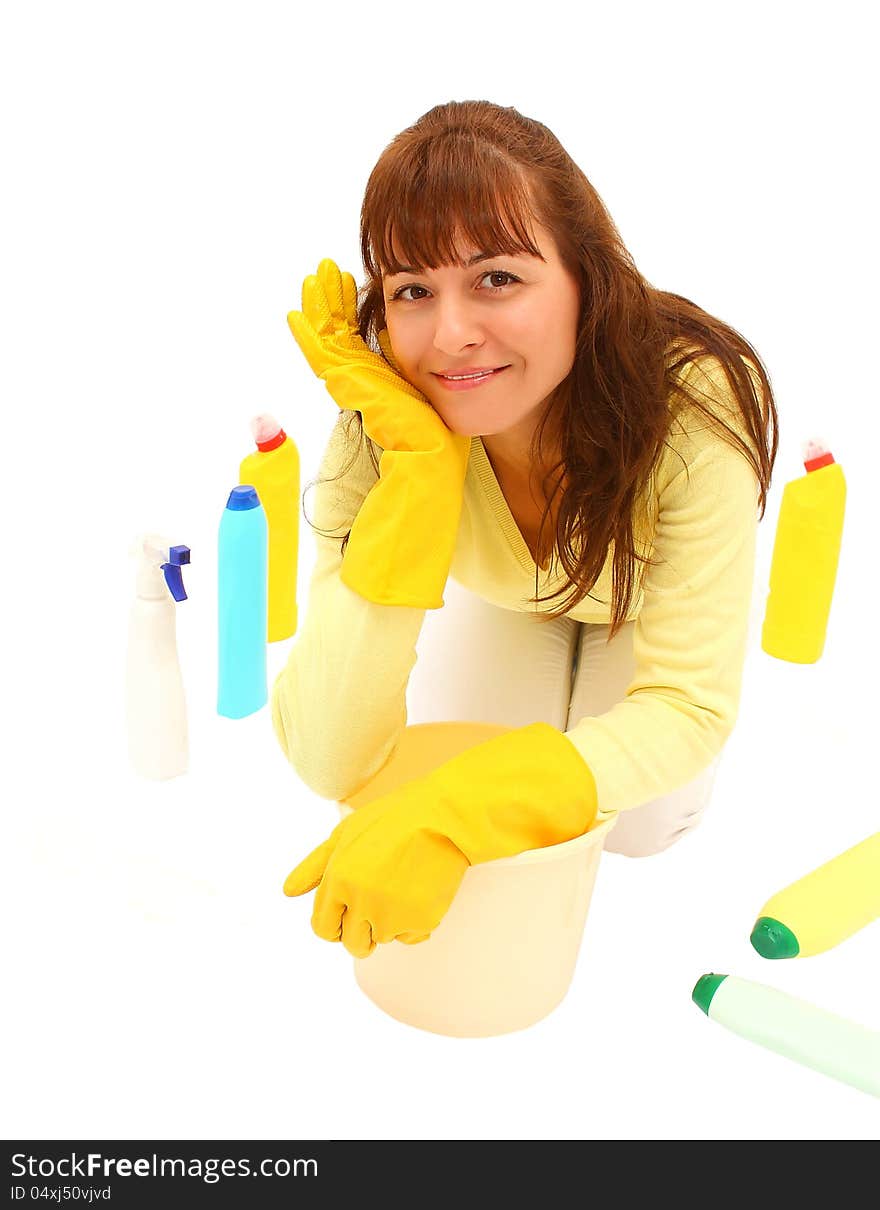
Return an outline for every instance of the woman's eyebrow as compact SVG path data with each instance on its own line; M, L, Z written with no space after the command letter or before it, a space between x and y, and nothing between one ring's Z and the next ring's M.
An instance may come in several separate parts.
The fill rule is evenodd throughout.
M468 267L490 259L494 259L499 256L506 255L518 257L525 255L524 253L508 253L508 254L497 252L479 252L466 263ZM389 279L405 273L417 273L416 269L410 266L403 266L395 273L386 275Z

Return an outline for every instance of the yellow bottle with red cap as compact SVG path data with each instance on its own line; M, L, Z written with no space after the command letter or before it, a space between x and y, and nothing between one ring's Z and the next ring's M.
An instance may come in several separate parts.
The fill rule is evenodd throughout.
M769 590L762 632L762 649L772 656L794 663L814 663L821 657L836 579L845 513L846 483L842 469L822 440L814 439L804 445L804 464L807 474L785 484L778 520L771 565Z
M270 643L291 637L297 629L297 581L299 518L300 465L297 448L274 417L265 412L252 418L251 429L258 449L243 459L240 466L240 484L254 486L265 513L268 527L268 613L267 638Z

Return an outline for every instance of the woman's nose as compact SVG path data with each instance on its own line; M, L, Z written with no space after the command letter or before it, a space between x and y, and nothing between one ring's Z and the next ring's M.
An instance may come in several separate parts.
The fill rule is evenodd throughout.
M449 297L438 302L435 311L434 343L436 348L445 353L456 354L461 348L483 343L484 338L484 326L474 301L457 297Z

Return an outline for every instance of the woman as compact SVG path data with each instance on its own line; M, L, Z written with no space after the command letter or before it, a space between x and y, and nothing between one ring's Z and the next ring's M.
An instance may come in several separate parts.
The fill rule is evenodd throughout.
M273 692L273 722L282 747L303 780L320 795L340 800L370 780L392 755L407 721L406 692L426 611L440 609L450 576L473 618L472 634L446 664L458 694L439 716L507 724L512 729L349 816L286 880L288 895L317 888L312 927L361 957L385 940L423 940L442 918L468 865L570 839L620 811L605 848L637 856L661 850L692 828L703 812L717 759L735 721L749 621L757 521L764 511L778 440L773 392L760 359L744 337L685 298L656 289L640 276L595 190L545 125L485 101L439 105L391 142L370 175L360 219L366 281L359 302L354 280L326 259L303 286L303 309L288 316L294 338L344 414L328 442L317 496L318 552L305 622Z

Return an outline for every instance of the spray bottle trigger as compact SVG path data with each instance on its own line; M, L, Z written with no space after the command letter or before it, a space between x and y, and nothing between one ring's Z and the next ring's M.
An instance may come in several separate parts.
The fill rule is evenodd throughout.
M190 548L184 545L169 547L169 561L161 565L167 585L175 601L179 602L187 599L187 595L183 584L181 567L190 563Z

